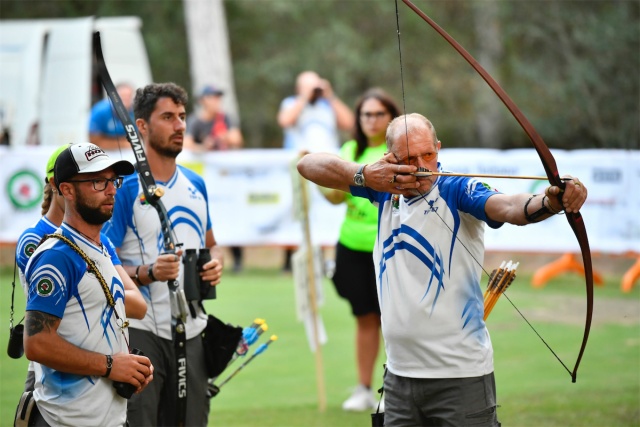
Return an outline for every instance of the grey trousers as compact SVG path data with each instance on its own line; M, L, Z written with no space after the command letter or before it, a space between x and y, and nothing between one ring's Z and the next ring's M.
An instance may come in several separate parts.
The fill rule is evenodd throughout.
M173 341L160 338L152 333L130 328L130 345L143 351L145 355L149 357L154 367L154 379L141 393L133 395L128 404L127 412L129 425L133 427L152 426L175 426L177 402L177 369ZM209 406L209 399L207 395L207 378L202 337L199 335L187 341L187 409L185 426L206 426L208 422Z
M400 377L387 370L384 381L385 405L384 425L389 427L412 426L476 426L495 427L500 425L497 419L495 381L493 373L480 377L441 379L429 379Z

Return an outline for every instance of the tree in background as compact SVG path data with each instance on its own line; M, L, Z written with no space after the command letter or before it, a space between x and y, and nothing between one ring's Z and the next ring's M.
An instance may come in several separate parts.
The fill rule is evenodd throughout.
M609 0L581 1L491 1L451 0L418 2L420 6L488 68L542 135L549 146L560 148L640 148L640 3ZM275 118L280 100L291 92L295 76L302 70L313 69L328 78L347 104L353 103L359 93L371 86L381 86L398 99L402 99L394 1L388 0L350 1L235 0L225 2L238 103L247 147L281 147L282 135ZM422 112L439 124L438 134L449 147L531 147L527 137L500 102L457 53L403 4L399 5L406 110ZM172 81L191 88L184 10L179 0L30 1L27 9L20 0L1 0L0 19L55 17L137 15L144 21L143 32L155 81Z

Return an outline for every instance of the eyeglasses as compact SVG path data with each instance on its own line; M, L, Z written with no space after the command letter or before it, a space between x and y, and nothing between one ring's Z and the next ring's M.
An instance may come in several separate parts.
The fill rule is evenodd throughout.
M382 111L377 111L379 112L361 112L360 114L360 118L364 120L368 120L374 118L377 120L382 118L388 115L390 113Z
M419 160L420 159L426 162L428 162L432 161L437 158L438 154L437 150L434 152L430 152L419 154L415 156L411 156L407 159L403 159L399 158L396 156L398 163L403 164L413 164Z
M99 178L80 180L69 180L65 182L69 182L79 183L86 182L91 182L95 191L104 191L107 187L109 182L113 183L114 188L118 189L121 188L123 181L123 177L117 177L115 178Z

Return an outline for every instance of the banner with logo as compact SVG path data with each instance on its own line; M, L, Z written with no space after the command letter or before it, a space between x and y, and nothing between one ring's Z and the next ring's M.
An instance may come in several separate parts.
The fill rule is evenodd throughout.
M195 155L184 152L177 161L202 175L206 181L214 233L220 245L299 245L302 240L302 229L299 221L295 219L291 174L296 172L297 155L289 151L274 149L268 150L249 149L240 151L218 152ZM588 188L589 197L582 211L593 252L613 253L640 252L640 173L640 151L620 150L579 150L571 151L553 150L559 171L579 177ZM21 232L39 219L46 162L52 151L51 147L0 148L0 185L3 190L0 208L0 242L15 243ZM507 224L497 230L488 228L484 231L487 250L535 252L578 252L578 244L563 215L559 215L540 224L520 227ZM446 170L459 172L507 175L545 175L535 150L445 149L440 152L440 161ZM322 197L315 185L311 185L311 214L312 240L314 245L330 246L336 243L345 207L331 205ZM549 185L546 180L486 179L481 180L504 193L527 192L541 193ZM109 153L133 161L133 154L127 151Z
M38 147L31 150L10 150L6 147L0 147L0 188L2 188L2 200L0 204L0 242L16 242L22 231L39 221L43 198L44 180L46 173L46 164L51 151L51 147L42 148Z

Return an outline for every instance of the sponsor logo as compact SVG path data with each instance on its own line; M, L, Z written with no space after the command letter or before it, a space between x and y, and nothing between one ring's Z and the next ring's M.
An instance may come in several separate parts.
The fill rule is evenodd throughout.
M186 371L186 358L181 358L177 360L179 365L178 369L179 377L178 386L178 390L179 398L184 398L187 396Z
M134 125L129 123L125 128L129 140L133 147L136 157L138 161L146 161L146 159L142 145L138 137L138 134Z
M91 161L98 157L102 156L106 156L106 153L101 149L95 146L94 147L96 148L92 148L86 151L85 154L87 161Z
M54 284L53 282L50 278L46 277L39 280L36 286L37 291L38 295L43 296L41 297L46 297L50 296L54 289Z
M194 187L188 187L188 191L190 194L190 199L195 200L202 200L202 198L200 195L199 191Z
M40 203L43 192L43 186L42 181L38 174L30 170L20 170L12 175L7 182L7 194L14 208L27 210L35 207Z
M622 181L622 170L615 168L598 168L593 170L593 178L594 182L603 183L614 183Z
M438 201L439 198L435 200L430 200L427 202L430 208L424 211L424 215L426 215L431 212L435 212L437 215L438 207L433 205Z

